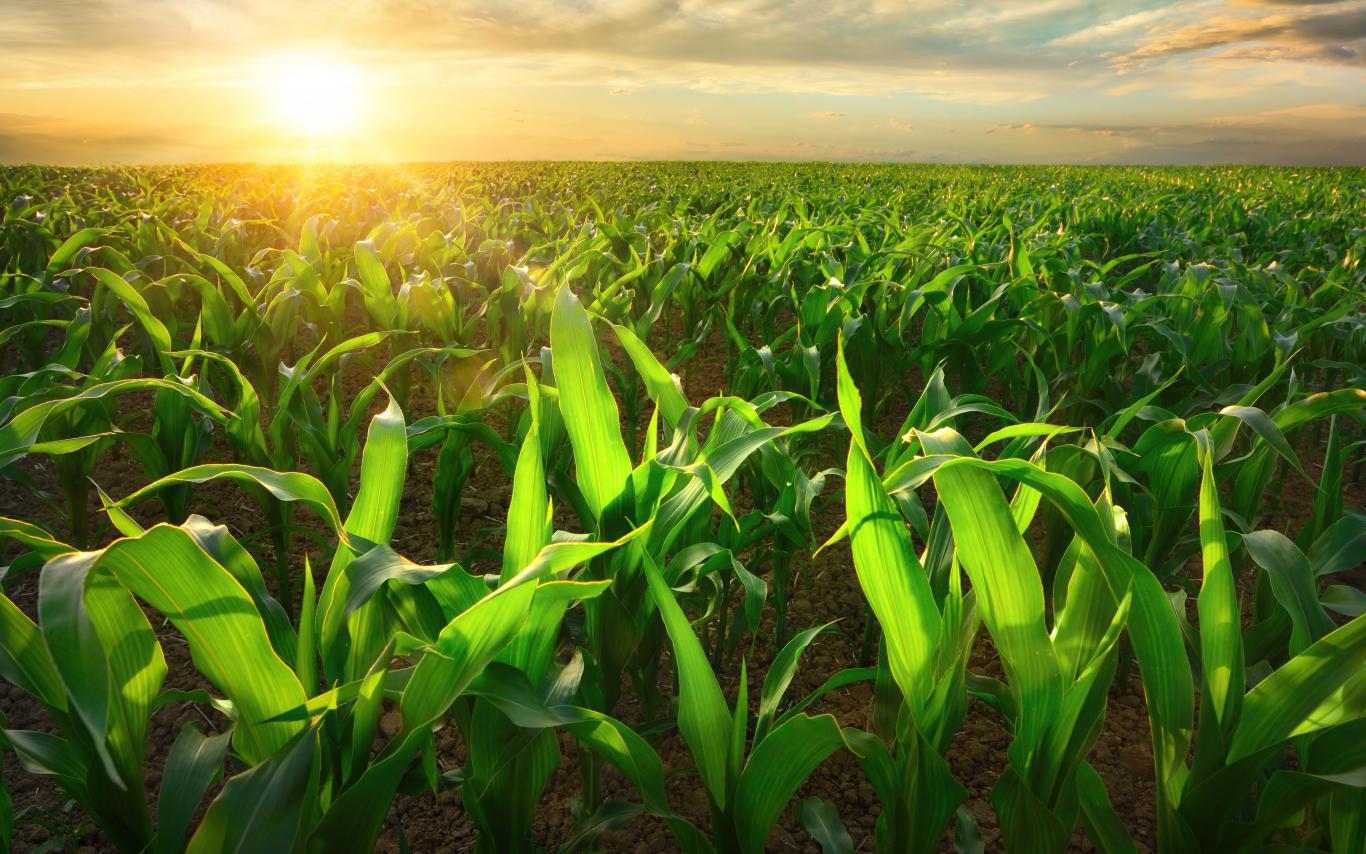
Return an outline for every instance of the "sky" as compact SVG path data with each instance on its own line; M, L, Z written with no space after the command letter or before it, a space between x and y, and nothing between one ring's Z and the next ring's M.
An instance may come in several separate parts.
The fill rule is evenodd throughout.
M536 159L713 159L1051 163L1259 163L1301 165L1366 165L1366 0L994 0L367 0L0 0L0 162L58 164Z

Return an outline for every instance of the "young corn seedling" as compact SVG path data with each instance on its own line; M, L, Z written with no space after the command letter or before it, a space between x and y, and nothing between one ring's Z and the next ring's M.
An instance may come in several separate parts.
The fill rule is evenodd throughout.
M738 692L733 710L729 708L701 644L659 569L647 555L644 566L652 601L658 609L673 648L678 677L677 716L679 731L693 756L712 811L712 843L693 841L689 850L725 852L762 852L769 833L798 788L825 759L844 745L844 734L832 715L809 716L794 709L774 719L802 653L821 629L812 629L797 636L779 653L762 689L759 712L751 741L746 667L742 664ZM691 842L683 835L679 844Z
M499 658L533 673L546 673L563 610L575 601L600 595L606 585L561 581L556 576L628 542L551 541L539 446L532 436L519 453L515 502L509 519L505 577L492 590L458 566L415 567L382 547L355 559L339 551L319 598L320 648L326 672L340 674L343 685L376 680L376 668L386 668L394 641L381 628L389 625L433 649L417 663L398 701L404 726L372 763L366 754L354 754L347 782L312 837L331 846L378 836L386 810L418 753L432 757L431 730L485 666ZM477 814L485 845L522 847L526 826L518 821L539 799L537 760L553 736L533 736L526 760L506 742L489 743L502 730L477 701L454 711L470 738L465 797ZM387 539L396 508L396 492L359 497L345 528L350 532ZM352 714L371 736L378 713L379 695L372 690ZM483 757L506 757L512 764L493 774ZM492 794L512 795L516 800L488 800ZM477 718L489 728L466 728ZM390 453L404 453L396 443ZM351 743L368 745L368 737ZM428 785L438 782L428 773Z
M836 536L848 535L859 582L882 632L882 650L876 672L878 687L877 735L863 733L850 737L850 749L858 758L884 807L876 828L879 850L905 852L934 851L949 819L967 794L952 776L943 754L966 713L966 666L977 624L975 595L962 593L955 565L948 566L949 584L938 598L916 553L900 513L877 471L862 425L863 404L845 363L842 348L837 353L837 373L840 408L851 437L846 467L846 524Z
M1366 654L1366 619L1359 617L1336 629L1309 608L1296 609L1289 660L1259 679L1247 667L1230 547L1214 473L1215 436L1202 430L1196 437L1201 468L1199 519L1203 574L1198 600L1199 728L1192 765L1180 767L1179 788L1162 805L1174 814L1167 842L1175 851L1218 846L1231 850L1250 850L1266 844L1278 833L1295 840L1305 809L1316 815L1301 843L1346 851L1361 843L1362 810L1359 745L1366 711L1354 698L1360 693ZM1294 557L1283 537L1262 535L1243 538L1255 560L1271 562ZM1287 743L1296 759L1293 765L1286 756Z
M467 745L467 759L461 774L462 799L481 830L477 848L492 851L532 851L531 819L561 755L555 728L563 727L574 735L585 753L617 765L643 794L651 812L672 823L677 821L664 800L662 766L641 738L624 725L604 715L571 705L583 673L583 657L576 652L567 666L558 665L555 658L566 610L579 600L587 601L607 591L610 581L579 581L553 576L539 585L521 632L471 688L472 698L457 704L452 711ZM518 454L499 587L515 583L526 567L541 564L558 551L588 559L625 541L605 545L554 535L539 436L539 386L528 374L532 424ZM560 575L574 564L558 560L552 571Z
M651 524L650 532L628 548L588 565L582 579L611 581L609 591L585 604L587 633L596 673L589 706L609 713L619 700L621 678L631 667L636 682L648 699L658 659L652 640L660 630L643 606L647 592L643 564L646 557L662 556L695 543L696 531L708 529L711 503L730 512L723 486L752 454L783 437L821 429L831 421L831 415L785 428L766 426L751 405L734 399L712 399L703 409L720 412L713 433L699 446L692 432L702 412L689 406L676 381L633 333L623 327L613 328L641 376L673 440L667 448L658 448L653 423L640 465L632 467L618 422L618 410L606 382L589 317L568 287L560 291L551 323L555 397L576 466L575 481L559 480L566 505L579 508L582 520L598 539L609 539L630 528ZM585 772L587 813L598 808L595 767L589 757Z

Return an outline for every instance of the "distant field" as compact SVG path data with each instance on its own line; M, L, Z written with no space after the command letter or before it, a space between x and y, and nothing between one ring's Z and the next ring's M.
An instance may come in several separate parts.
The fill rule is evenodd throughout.
M0 168L0 716L4 729L0 850L367 851L1106 851L1366 851L1366 169L992 167L812 164L497 163L362 167Z

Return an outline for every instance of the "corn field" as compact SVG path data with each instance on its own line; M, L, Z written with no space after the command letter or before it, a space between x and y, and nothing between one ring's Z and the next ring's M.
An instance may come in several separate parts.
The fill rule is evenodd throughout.
M0 748L0 852L76 848L130 852L550 851L753 852L1366 852L1366 169L983 167L844 165L503 163L396 167L0 169Z

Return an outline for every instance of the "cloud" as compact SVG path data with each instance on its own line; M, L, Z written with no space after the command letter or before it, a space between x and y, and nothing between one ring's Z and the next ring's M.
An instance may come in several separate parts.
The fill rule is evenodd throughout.
M0 89L0 111L27 114L50 108L86 130L1 128L10 157L125 158L143 144L147 159L232 158L229 140L267 86L275 63L304 53L336 58L363 68L386 120L372 123L396 157L500 155L666 156L704 150L679 141L744 140L725 156L809 156L816 150L795 148L773 129L803 116L833 138L827 157L904 157L897 134L915 132L916 157L1019 160L1128 153L1146 139L1153 157L1211 157L1212 139L1283 162L1302 150L1326 159L1331 146L1314 141L1321 124L1333 123L1333 145L1353 140L1366 117L1306 117L1298 130L1281 119L1266 146L1234 141L1232 126L1197 128L1201 115L1250 115L1256 105L1283 110L1345 100L1360 84L1359 69L1366 65L1366 0L923 0L912 7L901 0L484 0L0 0L0 50L9 62ZM1126 117L1121 126L1073 131L1106 114ZM524 106L526 122L500 122L512 102ZM190 100L202 104L192 120L175 111ZM1047 149L1044 139L1064 139L1072 148Z
M1126 70L1132 70L1152 61L1194 54L1205 54L1205 59L1246 61L1307 62L1356 66L1366 65L1366 2L1347 2L1331 4L1311 3L1279 5L1272 10L1263 7L1228 9L1190 21L1152 28L1136 47L1114 58L1115 65Z
M1261 7L1270 7L1330 5L1335 5L1344 2L1344 0L1238 0L1233 5L1238 6Z
M435 61L478 59L493 66L546 65L703 90L760 91L795 89L916 93L943 100L990 104L993 90L1014 101L1023 91L1044 94L1086 78L1104 58L1125 66L1215 47L1270 41L1281 51L1270 59L1358 63L1363 52L1351 43L1366 35L1366 10L1361 2L1304 2L1264 0L1140 0L1140 6L1118 0L971 0L927 0L912 11L892 0L603 0L326 0L0 0L0 47L42 61L14 63L17 80L146 80L150 64L184 82L187 56L194 66L240 62L241 54L310 48ZM82 62L61 62L63 53Z
M229 59L247 49L257 52L305 46L438 58L477 57L493 62L576 57L604 66L650 72L674 70L684 76L703 66L720 70L712 76L741 87L749 73L805 71L805 77L852 72L897 82L902 91L914 91L937 72L1010 71L1030 77L1041 68L1037 32L1020 22L1049 26L1049 13L1066 18L1086 15L1089 4L1078 0L1053 0L1027 5L1011 2L975 3L966 11L950 0L928 0L912 14L901 4L887 0L850 0L834 5L818 0L588 0L570 5L553 0L241 0L44 0L0 0L0 41L0 46L91 56L161 55L169 69L177 66L176 54ZM50 62L30 78L71 71ZM100 63L118 78L118 63ZM1099 6L1123 5L1114 0L1104 0Z
M1176 9L1170 6L1142 11L1102 21L1091 26L1055 37L1047 43L1052 47L1069 47L1101 44L1116 38L1148 27L1173 15Z

